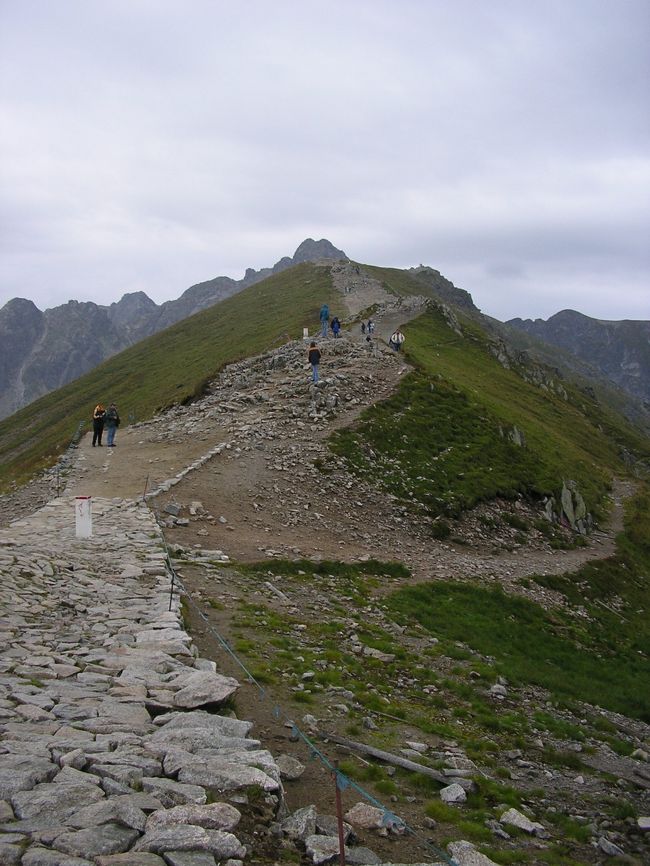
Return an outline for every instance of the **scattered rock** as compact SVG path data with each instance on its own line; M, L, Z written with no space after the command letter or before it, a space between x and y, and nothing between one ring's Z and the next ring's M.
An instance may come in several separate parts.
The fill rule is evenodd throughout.
M544 827L539 823L531 821L528 817L514 808L511 808L502 814L499 820L501 824L506 824L517 828L532 835L544 835L546 832Z
M441 789L440 796L443 801L450 804L463 803L467 801L467 795L464 789L458 784L455 783Z
M625 856L625 852L617 845L605 837L603 836L598 839L598 846L601 851L608 856L613 857L618 857Z
M281 778L289 780L296 780L305 772L305 766L295 758L286 754L282 754L275 759L280 772Z

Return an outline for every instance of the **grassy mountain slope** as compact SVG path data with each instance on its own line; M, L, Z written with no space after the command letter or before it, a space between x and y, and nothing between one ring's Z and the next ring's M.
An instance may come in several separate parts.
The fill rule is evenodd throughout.
M407 327L407 351L418 372L407 379L394 400L375 408L373 418L358 430L342 434L341 448L360 465L371 467L383 485L405 499L420 501L431 514L454 513L497 495L556 493L564 480L575 479L593 511L613 474L625 471L617 453L622 447L648 457L648 442L620 417L607 413L593 398L565 383L568 399L528 383L516 371L504 369L490 353L491 338L481 327L481 317L459 289L458 315L463 335L451 331L444 315L436 308ZM321 302L338 303L328 268L307 263L279 273L133 346L62 389L39 400L0 423L0 488L24 479L49 463L67 445L80 422L88 424L94 403L116 401L124 419L145 419L161 408L193 399L225 364L258 353L290 337L299 337L305 324L315 324ZM366 268L394 295L425 294L436 300L436 279L400 270L370 267ZM519 448L508 438L514 427L523 432L527 447ZM447 304L454 298L453 287L445 286ZM368 460L367 447L376 455Z
M53 462L53 457L67 446L80 422L89 423L95 403L115 401L125 422L129 415L140 420L149 417L158 409L190 400L197 395L225 364L260 352L287 339L300 337L303 326L316 326L320 304L328 301L332 307L337 297L332 287L329 268L303 264L254 285L203 312L196 314L118 354L68 385L36 401L0 423L0 489L5 489L13 481L22 481Z
M366 412L357 428L338 432L332 446L361 474L371 472L386 490L435 517L444 513L452 516L482 500L500 496L559 494L563 481L575 480L590 509L596 511L613 475L627 471L621 460L621 448L629 449L647 459L650 455L650 442L626 421L598 404L594 398L565 381L556 391L527 382L516 370L503 367L490 351L491 339L472 316L470 320L457 311L463 334L452 331L443 313L435 308L405 326L407 355L418 371L405 379L399 391L390 400ZM371 269L391 291L407 294L421 290L405 272L385 269ZM516 427L525 437L525 447L518 446L510 438Z

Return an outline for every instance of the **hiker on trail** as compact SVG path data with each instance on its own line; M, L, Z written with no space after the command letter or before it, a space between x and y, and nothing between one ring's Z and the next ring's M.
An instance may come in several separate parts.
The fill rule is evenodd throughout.
M365 336L366 332L366 325L365 321L362 321L361 324L361 335L364 336Z
M102 448L102 437L106 413L103 404L98 403L93 412L93 434L92 447L98 446Z
M334 337L338 338L341 327L340 321L337 316L332 319L331 327Z
M370 335L374 334L375 326L374 320L370 319L369 318L367 325L367 330Z
M328 330L329 320L329 309L328 304L324 303L321 308L319 318L321 325L321 336L326 339Z
M105 417L105 425L107 429L107 447L115 447L114 440L117 427L120 425L120 418L115 403L111 403Z
M318 371L318 367L321 357L320 350L316 347L316 343L312 341L308 353L308 360L312 368L312 381L315 383L319 381Z
M397 352L401 351L401 347L405 339L405 337L398 327L392 335L390 339L389 343L393 349Z

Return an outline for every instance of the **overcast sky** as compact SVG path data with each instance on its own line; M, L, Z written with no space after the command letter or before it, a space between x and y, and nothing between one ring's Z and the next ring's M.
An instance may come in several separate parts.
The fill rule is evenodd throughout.
M191 284L220 275L241 279L246 267L262 268L293 252L304 237L327 238L357 261L399 267L428 263L471 294L478 307L497 318L545 317L568 307L602 319L650 319L650 0L221 0L0 0L0 104L1 246L0 305L15 296L30 298L42 309L74 299L110 304L126 292L143 290L158 303L178 296Z

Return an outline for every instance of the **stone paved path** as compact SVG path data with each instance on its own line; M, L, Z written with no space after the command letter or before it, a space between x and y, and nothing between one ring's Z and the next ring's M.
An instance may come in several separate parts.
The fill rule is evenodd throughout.
M177 595L169 611L170 581L161 534L147 506L124 500L95 499L92 539L75 538L74 499L64 496L0 533L0 733L0 864L81 866L88 863L110 864L211 863L244 856L245 848L233 833L241 814L221 797L253 784L272 794L280 790L280 775L273 757L248 736L250 723L209 713L235 693L237 681L217 674L213 662L199 658L180 622ZM189 852L201 852L201 859L187 860Z

